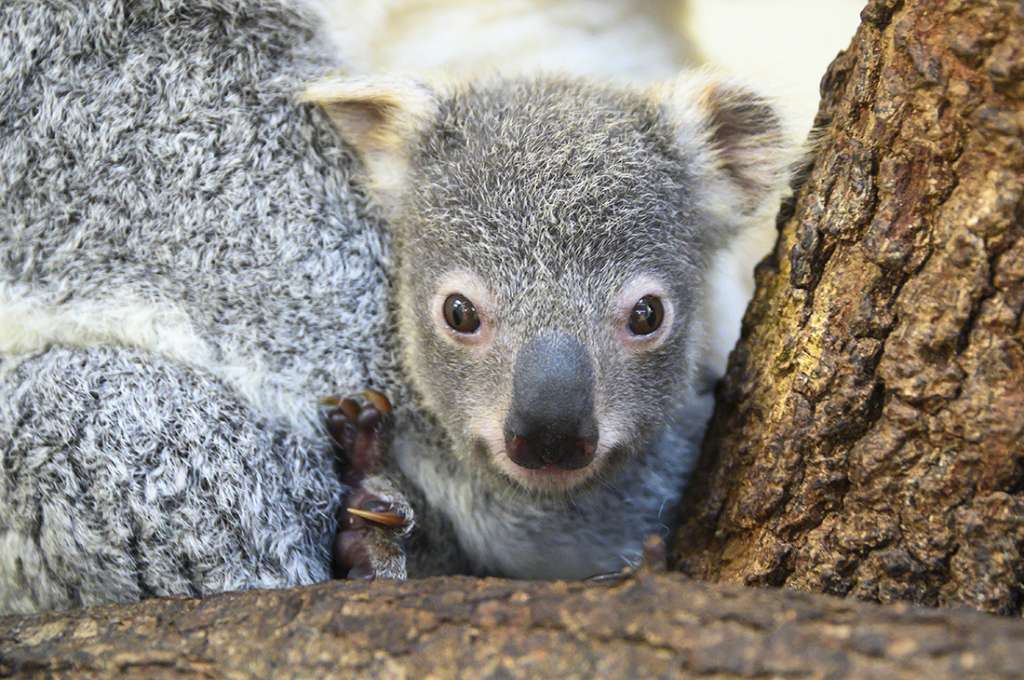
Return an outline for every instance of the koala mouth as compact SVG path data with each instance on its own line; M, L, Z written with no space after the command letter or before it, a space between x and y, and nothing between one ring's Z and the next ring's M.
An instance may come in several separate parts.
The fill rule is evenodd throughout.
M512 461L505 452L496 452L492 459L502 473L516 483L528 489L543 492L566 492L578 488L592 478L601 466L596 460L582 467L571 469L552 464L547 464L537 468L529 468L521 466Z
M496 469L502 478L515 485L530 491L557 495L570 492L584 486L606 467L605 463L612 453L598 446L580 456L574 467L568 467L565 462L559 463L544 463L530 467L519 464L510 456L508 443L503 445L496 437L479 436L476 440L475 449L479 458L485 460L485 465Z
M520 468L514 472L514 478L516 482L529 489L545 492L567 492L575 489L584 484L594 476L594 472L590 467L573 470L567 470L550 465L540 469L534 470Z

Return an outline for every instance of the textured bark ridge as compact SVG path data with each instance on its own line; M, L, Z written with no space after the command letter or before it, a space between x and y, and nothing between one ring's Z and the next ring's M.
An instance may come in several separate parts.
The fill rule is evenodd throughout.
M774 585L883 601L903 599L930 605L961 603L993 612L1021 614L1024 567L1024 328L1024 10L1018 0L871 1L850 49L835 61L822 83L821 147L789 213L781 218L781 238L773 256L759 267L757 292L745 318L743 338L734 352L673 554L674 563L690 574L711 580Z
M676 677L941 678L977 674L993 678L1019 677L1024 645L1024 627L1018 622L971 612L879 606L793 592L702 585L677 575L646 575L613 585L508 581L455 578L397 583L334 582L304 589L242 593L197 600L161 600L0 621L0 677L19 674L73 677L366 677L490 677L511 678Z

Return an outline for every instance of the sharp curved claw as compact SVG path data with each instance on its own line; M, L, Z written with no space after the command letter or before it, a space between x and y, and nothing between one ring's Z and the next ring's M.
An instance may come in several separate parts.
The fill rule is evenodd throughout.
M395 513L369 511L350 507L346 509L348 513L365 520L389 528L398 528L403 527L407 524L405 518Z
M357 402L347 398L340 401L337 408L341 410L348 419L353 422L358 418L361 410Z
M376 409L382 414L389 414L392 410L392 405L385 395L375 390L367 389L360 393L363 397L373 404Z

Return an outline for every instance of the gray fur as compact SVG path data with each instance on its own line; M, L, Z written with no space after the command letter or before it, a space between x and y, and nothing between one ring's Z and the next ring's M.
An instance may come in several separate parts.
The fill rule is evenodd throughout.
M441 529L458 537L458 553L448 545L429 545L437 552L411 553L411 576L450 573L454 566L479 574L524 578L585 578L614 572L640 563L644 538L654 533L666 537L674 520L676 507L694 459L695 445L709 416L712 403L709 393L688 401L660 432L660 436L633 461L620 461L614 472L593 483L589 488L566 495L534 494L501 477L479 453L467 450L468 441L452 445L447 439L426 447L423 431L404 432L396 439L395 454L406 477L415 481L428 509L434 522L445 522ZM417 567L417 560L427 560L426 565Z
M398 266L398 298L407 369L419 394L446 431L450 445L426 453L420 435L399 438L396 453L404 472L424 489L429 506L448 515L472 566L476 572L530 578L579 578L617 570L638 561L646 535L667 532L695 455L695 444L707 416L711 396L696 394L697 350L703 338L698 319L708 266L725 225L711 222L694 191L696 171L655 102L636 93L560 79L493 80L441 95L438 117L414 147L403 201L390 209ZM568 334L586 345L596 372L595 398L624 423L620 443L593 481L563 493L524 488L497 470L491 457L503 454L476 437L468 420L482 406L511 394L516 355L538 335L552 330ZM431 298L444 275L455 268L472 270L487 286L498 328L493 346L479 355L444 340L431 317ZM616 294L627 280L646 274L667 282L676 310L675 332L653 352L623 352L612 316Z
M246 407L228 386L205 375L138 352L107 348L84 350L57 348L5 367L0 386L0 431L14 437L3 449L0 488L0 611L24 611L166 595L203 595L221 591L317 582L328 577L326 549L334 535L334 509L341 490L330 467L314 454L322 445Z
M0 359L0 614L171 594L205 594L230 589L301 584L327 579L335 510L343 492L316 424L316 397L374 386L401 400L401 385L388 340L387 241L350 182L352 162L322 114L293 102L300 85L331 66L306 17L284 3L249 0L109 0L91 3L9 0L0 7L0 282L0 336L17 332L10 303L28 304L30 321L55 314L60 330L40 347L14 348ZM113 319L125 310L154 310L153 326L144 334L114 326L114 337L67 330Z
M775 112L747 90L699 75L682 77L659 91L644 92L555 77L499 79L435 88L405 80L328 78L312 85L304 97L323 106L365 162L367 184L390 219L397 269L395 296L404 365L417 400L402 411L393 454L404 476L424 495L426 512L442 514L451 526L472 572L529 578L579 578L618 570L638 561L646 535L667 532L694 460L712 398L702 377L716 373L706 353L704 321L714 314L710 286L715 258L739 231L763 218L778 194L788 160ZM593 436L588 419L593 412L598 433L594 463L572 470L525 471L505 450L517 433L508 429L526 394L552 394L564 401L542 406L574 414L566 450ZM514 379L539 346L587 354L558 357L580 367L573 390L531 368L527 371L540 389L519 390ZM662 329L650 341L628 336L628 311L641 296L655 293L669 309ZM451 293L467 297L479 311L480 329L458 334L445 324L442 303Z
M404 313L402 337L413 337L408 349L410 375L450 432L463 429L457 419L467 405L510 390L514 360L519 348L541 331L559 330L579 337L594 354L600 401L615 402L635 435L655 431L692 379L685 345L695 340L692 333L678 332L654 354L630 361L617 348L608 319L615 293L630 276L653 271L670 283L681 328L687 328L700 306L702 281L711 253L698 199L686 189L696 181L653 103L617 91L568 80L511 80L469 89L447 98L436 128L425 137L407 182L415 187L392 220L397 239L399 305ZM470 268L485 281L500 312L506 346L467 366L463 354L442 342L432 330L426 296L436 287L439 276L455 266Z
M473 572L528 578L578 578L621 569L638 561L646 535L667 532L694 460L711 401L707 378L716 376L718 352L708 352L706 321L715 319L717 257L738 233L773 216L791 158L777 113L765 100L740 85L701 74L685 74L659 88L644 92L558 77L494 78L469 84L432 86L403 80L327 78L310 86L304 97L321 105L364 160L367 184L386 212L393 235L397 270L395 295L404 366L418 401L406 412L392 452L402 472L425 496L427 510L445 515ZM665 322L645 338L627 331L630 308L649 294L665 304ZM481 323L459 333L445 322L444 300L453 294L470 299ZM524 423L523 409L550 409L539 428ZM568 376L550 374L561 361ZM594 440L594 460L582 468ZM530 442L529 431L544 431Z
M401 131L413 144L390 160L392 137L346 138L371 168L391 170L388 180L368 184L389 217L395 245L397 289L389 288L390 243L352 183L355 164L321 114L293 103L299 84L328 67L320 55L330 53L301 14L279 2L250 0L110 0L88 4L13 1L0 14L0 288L0 613L179 594L309 583L329 576L328 550L343 493L315 418L317 396L376 387L398 403L392 472L365 484L416 517L404 557L384 535L372 556L379 576L414 576L461 571L524 577L585 577L635 563L647 534L666 531L689 472L711 398L699 381L709 266L717 249L740 227L710 208L701 188L711 171L696 130L689 141L658 99L639 93L558 79L497 80L405 101L424 105ZM467 416L507 407L518 349L550 328L570 334L586 348L593 367L598 428L618 435L594 478L562 491L530 489L500 472L493 445L475 435ZM438 282L455 267L473 273L489 290L499 322L494 344L475 354L441 340L430 311ZM652 350L624 353L611 310L622 285L641 274L664 283L676 317L670 334ZM730 169L737 178L746 169L740 153ZM415 191L393 193L396 178ZM402 340L400 360L390 337Z

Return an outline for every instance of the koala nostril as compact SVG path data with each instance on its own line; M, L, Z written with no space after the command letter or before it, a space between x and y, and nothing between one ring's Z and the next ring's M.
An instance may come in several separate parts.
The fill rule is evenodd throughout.
M526 438L521 436L515 436L507 440L506 449L510 459L519 466L528 469L538 469L544 466L546 462L536 455L533 449Z
M595 449L595 444L591 441L583 438L579 438L574 441L568 443L564 450L565 454L560 457L554 464L561 469L570 470L579 469L587 466L593 461Z
M533 439L522 436L511 436L506 443L506 450L510 459L521 467L533 470L550 467L566 470L580 469L590 464L594 458L595 443L588 439L582 438L540 439Z
M584 459L588 463L593 460L596 448L595 443L589 440L579 439L577 442L577 450L576 454L580 459Z

